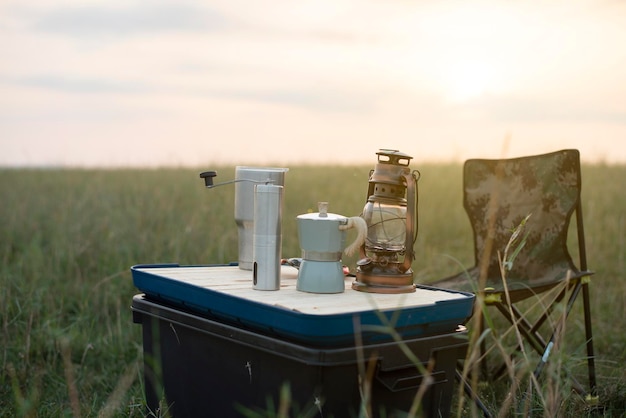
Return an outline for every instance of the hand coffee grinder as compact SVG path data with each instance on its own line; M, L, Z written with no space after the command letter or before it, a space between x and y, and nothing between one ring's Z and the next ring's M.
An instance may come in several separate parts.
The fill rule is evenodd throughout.
M284 176L288 169L281 168L248 167L237 166L235 180L214 184L213 180L217 175L216 171L207 171L199 174L204 179L206 188L211 188L223 185L235 183L235 221L239 230L239 268L243 270L252 270L253 290L279 290L280 286L282 239L282 216Z
M418 202L417 183L420 175L418 170L411 171L409 164L412 157L397 150L382 149L377 152L378 162L370 173L366 204L361 215L367 223L368 231L366 239L360 250L360 259L357 263L356 280L352 285L354 290L376 293L409 293L415 291L411 266L414 256L414 244L417 237L418 226L417 211Z

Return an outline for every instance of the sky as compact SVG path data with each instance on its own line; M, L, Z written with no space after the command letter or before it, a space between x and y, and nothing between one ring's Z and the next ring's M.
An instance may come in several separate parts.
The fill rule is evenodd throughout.
M460 161L474 157L496 158L536 154L564 148L579 148L584 162L626 163L626 2L618 0L572 1L272 0L259 1L113 0L3 0L0 4L0 166L150 166L273 165L374 163L379 148L397 149L420 161Z

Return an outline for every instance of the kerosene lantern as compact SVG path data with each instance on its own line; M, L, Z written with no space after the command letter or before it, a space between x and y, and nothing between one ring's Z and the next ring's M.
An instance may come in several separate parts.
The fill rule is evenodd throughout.
M415 291L411 266L414 256L414 243L417 237L417 182L420 174L417 170L411 171L409 164L412 157L397 150L382 149L377 152L378 162L370 173L367 200L361 215L367 223L368 229L367 238L360 250L360 259L357 263L356 280L351 287L356 290L377 293L407 293Z

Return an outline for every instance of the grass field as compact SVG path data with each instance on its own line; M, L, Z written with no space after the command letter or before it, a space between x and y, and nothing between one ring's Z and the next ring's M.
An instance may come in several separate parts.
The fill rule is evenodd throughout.
M196 264L229 262L237 260L237 233L233 218L234 188L227 186L206 191L196 169L121 170L0 170L0 328L0 416L144 416L141 328L131 322L130 300L135 293L128 267L135 264L170 262ZM583 166L583 206L590 268L596 272L591 286L600 401L605 407L603 416L622 417L626 412L626 234L626 166L588 165ZM471 231L461 204L461 164L430 164L419 167L420 226L414 265L417 281L425 283L458 271L461 266L470 267L473 261ZM299 256L295 216L316 209L317 201L330 201L330 211L348 216L359 215L365 200L369 167L303 167L291 167L286 176L283 257ZM572 395L564 393L557 415L594 416ZM577 308L572 318L575 325L568 328L574 347L581 342L578 331L582 317ZM234 177L234 167L218 168L220 182ZM581 364L572 365L578 374L585 372ZM355 260L347 259L346 264L353 266Z

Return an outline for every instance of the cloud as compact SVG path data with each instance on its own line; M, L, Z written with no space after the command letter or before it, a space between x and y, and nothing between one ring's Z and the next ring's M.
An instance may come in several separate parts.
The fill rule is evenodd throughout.
M143 96L150 95L178 96L180 97L252 102L267 104L293 106L324 113L344 112L357 113L373 111L373 103L379 94L375 92L367 92L357 93L336 88L322 88L314 86L300 86L289 88L277 88L267 89L261 88L247 89L225 88L192 88L173 84L163 85L157 85L135 80L122 80L110 78L92 78L70 77L55 75L36 75L11 79L0 79L0 83L6 82L15 86L31 87L76 95L118 94Z
M297 89L250 90L208 90L200 93L212 98L218 98L232 100L256 101L271 104L276 104L292 106L313 110L317 112L326 113L344 112L353 113L367 113L374 110L374 97L365 93L361 94L347 91L343 92L331 89L310 88L302 87Z
M147 84L135 81L125 81L96 78L76 78L51 75L43 75L37 76L23 77L13 80L13 84L29 87L34 87L71 93L113 93L136 94L142 94L150 92L154 90Z
M34 25L34 29L41 32L51 33L74 37L108 37L125 36L160 32L183 31L213 31L225 29L229 24L227 19L215 10L182 3L156 3L150 2L150 4L142 3L134 3L130 6L118 7L99 5L66 6L57 8L40 15Z

